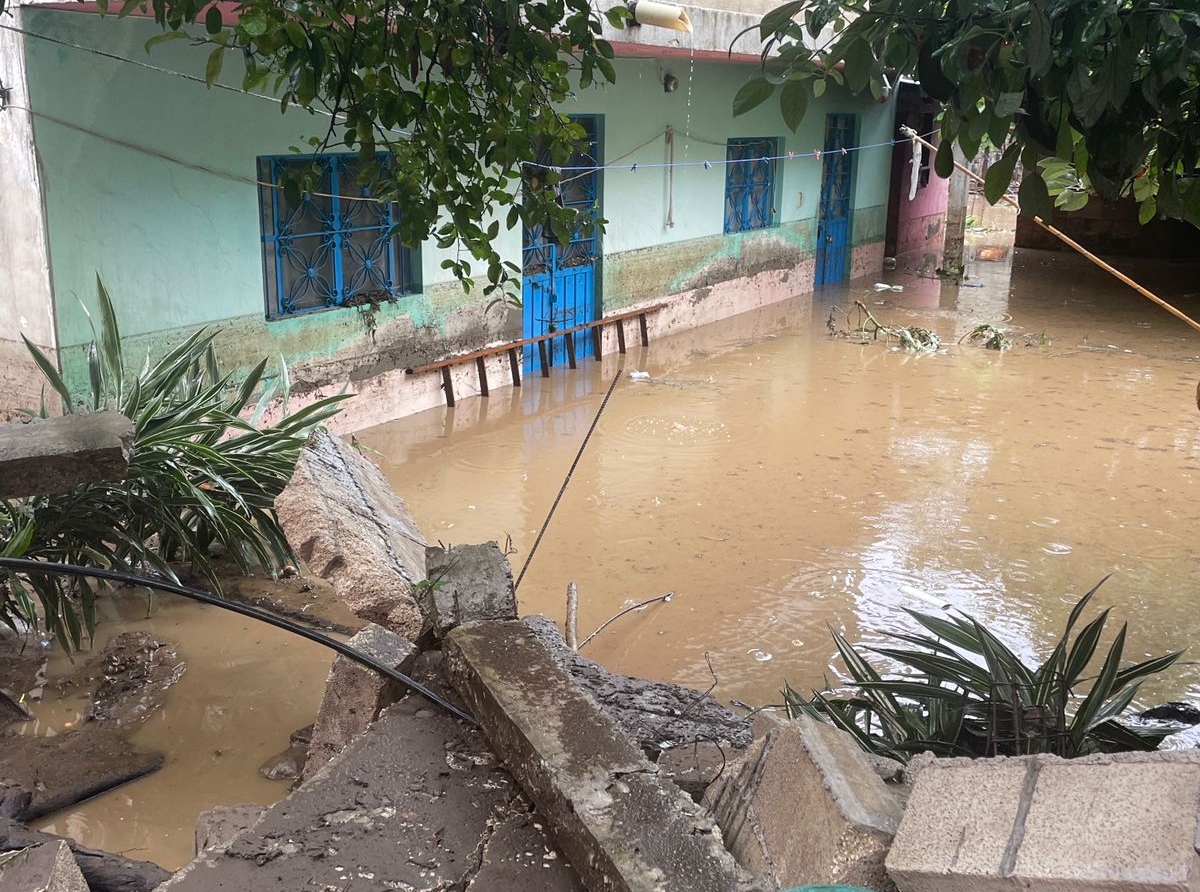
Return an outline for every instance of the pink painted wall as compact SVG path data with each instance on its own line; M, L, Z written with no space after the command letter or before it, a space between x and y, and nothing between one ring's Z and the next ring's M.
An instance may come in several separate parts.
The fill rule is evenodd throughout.
M925 158L930 168L926 184L918 188L916 196L909 201L912 149L910 142L897 143L893 151L891 188L889 199L887 234L885 245L887 256L896 258L896 269L930 275L941 265L945 222L949 193L949 180L940 179L932 169L932 158ZM902 125L911 127L923 135L933 129L930 107L923 105L918 88L910 84L902 84L897 106L896 127L897 136Z

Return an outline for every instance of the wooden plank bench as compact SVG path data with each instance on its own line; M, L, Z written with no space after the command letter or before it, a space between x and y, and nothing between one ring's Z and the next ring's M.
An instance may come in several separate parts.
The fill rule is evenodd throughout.
M646 315L662 309L668 304L660 303L653 305L618 313L572 327L510 342L455 356L422 366L407 369L406 374L415 375L440 370L448 408L456 404L450 368L474 361L477 370L480 396L489 397L489 388L485 360L507 352L513 386L521 387L520 352L521 347L537 344L541 377L549 377L550 371L548 344L555 338L564 337L569 368L576 369L575 334L590 330L593 340L594 359L601 362L602 329L605 325L616 324L619 354L626 354L625 321L637 317L642 346L649 346Z

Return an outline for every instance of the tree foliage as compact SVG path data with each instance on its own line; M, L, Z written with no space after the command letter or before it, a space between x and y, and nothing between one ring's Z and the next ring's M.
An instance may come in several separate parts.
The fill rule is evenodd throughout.
M942 142L934 164L939 174L948 177L952 164L951 146L955 142L973 158L986 136L995 146L1010 146L992 179L997 182L1021 160L1029 176L1020 194L1023 211L1049 216L1052 191L1061 205L1076 210L1092 190L1107 202L1128 195L1140 203L1143 222L1159 214L1200 225L1200 11L1192 4L1143 0L793 0L765 15L758 30L763 43L763 75L744 89L760 103L778 93L786 117L795 122L796 82L807 83L818 96L831 79L854 92L883 96L887 80L906 75L918 77L926 93L943 104ZM1049 176L1038 162L1050 158Z
M330 113L328 129L312 137L306 151L351 150L359 154L378 198L398 202L403 212L396 229L402 241L414 246L432 235L439 247L459 250L442 265L468 286L482 269L488 279L485 294L508 282L518 267L502 259L492 245L503 226L546 224L564 242L574 230L595 225L592 213L563 208L553 187L560 177L552 171L539 171L537 188L522 189L522 162L540 158L550 165L564 165L585 133L555 108L577 88L615 80L612 46L601 38L601 20L587 0L281 0L243 0L236 6L236 23L228 27L218 6L206 0L128 0L118 13L149 12L165 31L149 43L178 39L200 40L212 45L204 74L211 85L231 63L240 64L242 88L277 95L283 109L293 106ZM623 7L607 15L618 27L628 16ZM392 156L385 165L375 162L379 152ZM290 186L298 194L304 182ZM110 0L99 0L103 12Z

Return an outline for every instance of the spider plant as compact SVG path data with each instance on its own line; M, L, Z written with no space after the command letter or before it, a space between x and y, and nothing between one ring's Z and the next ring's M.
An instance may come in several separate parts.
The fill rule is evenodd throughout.
M1126 725L1117 720L1136 697L1142 679L1169 668L1181 655L1181 651L1121 667L1128 626L1123 623L1097 666L1093 662L1110 612L1106 609L1071 636L1103 580L1075 604L1062 634L1046 660L1035 668L1027 665L993 633L965 613L943 617L907 610L923 631L917 634L889 633L898 646L854 647L838 632L831 633L849 675L843 691L814 691L809 699L785 684L784 696L790 717L806 714L831 723L849 733L864 750L906 761L915 753L929 750L944 756L1018 755L1045 752L1071 757L1100 752L1155 749L1171 729ZM883 675L863 655L864 650L888 658L901 670Z
M64 493L0 502L0 555L155 573L174 579L173 563L183 561L217 592L220 586L208 549L218 542L242 573L259 566L271 573L296 560L274 513L274 499L290 478L299 453L312 430L337 412L341 395L319 401L289 415L287 365L252 407L251 399L262 382L268 363L264 359L240 383L220 373L211 332L197 331L153 364L146 358L138 372L128 368L112 299L97 279L100 326L89 349L89 387L86 393L72 393L52 361L26 340L27 347L67 413L116 409L132 421L136 437L126 479L80 485ZM95 592L88 583L47 574L0 575L0 620L15 628L21 623L37 628L40 619L66 649L79 647L85 631L90 637L95 625ZM260 424L265 410L277 397L283 401L283 418L272 426Z

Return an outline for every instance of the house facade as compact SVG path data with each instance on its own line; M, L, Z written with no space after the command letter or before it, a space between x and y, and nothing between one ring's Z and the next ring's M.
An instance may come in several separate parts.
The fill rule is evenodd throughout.
M523 312L493 305L479 293L468 293L440 264L453 253L430 242L407 249L388 236L388 216L404 210L362 200L352 156L325 155L321 193L291 208L276 185L308 137L324 131L322 119L237 90L236 64L227 65L228 89L207 89L200 83L206 52L179 40L144 50L157 27L147 19L100 17L73 4L22 5L0 33L0 77L9 95L0 117L0 195L0 386L5 410L38 403L40 376L25 355L21 334L56 358L68 382L84 385L98 274L114 299L128 352L160 355L200 326L218 329L217 348L226 369L249 368L265 356L286 358L296 392L329 393L348 385L364 398L350 401L341 423L349 428L441 404L439 376L405 376L406 369L496 342L517 339L640 305L668 302L651 320L652 337L878 271L882 264L893 156L894 100L856 99L833 87L812 103L798 133L788 131L773 100L736 119L731 112L734 94L757 71L758 45L751 33L728 53L734 35L758 19L738 12L689 8L694 34L644 27L607 33L617 52L617 84L584 90L562 107L591 134L562 199L597 205L608 223L603 233L562 246L519 228L498 234L496 248L523 269ZM459 394L473 393L475 376L464 371Z

